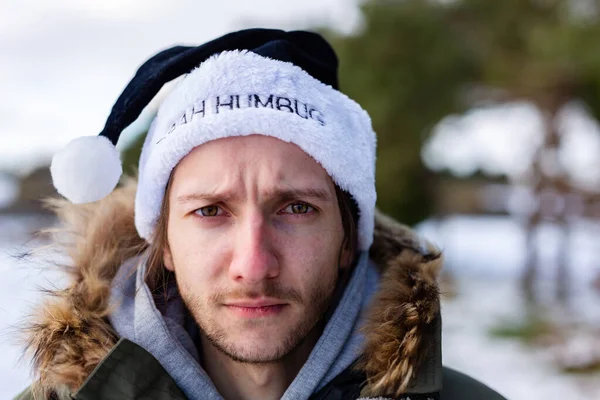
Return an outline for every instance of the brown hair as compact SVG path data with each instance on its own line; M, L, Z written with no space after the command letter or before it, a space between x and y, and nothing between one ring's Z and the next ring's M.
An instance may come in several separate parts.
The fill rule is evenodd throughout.
M149 249L149 255L146 272L145 280L151 291L159 290L166 293L166 287L173 273L165 268L163 259L165 250L168 245L168 237L167 233L169 210L170 205L169 200L169 194L172 182L172 172L167 184L161 206L160 212Z
M146 281L151 291L166 292L166 286L173 277L173 273L165 268L163 260L164 251L168 245L167 229L168 225L169 205L169 195L172 179L172 174L167 184L161 207L160 214L156 225L154 235L150 246L148 263L146 273ZM353 266L356 260L358 245L357 223L358 219L358 208L357 204L350 194L335 185L335 191L340 211L344 237L340 251L339 260L339 264L341 271L339 282L345 284L349 278Z
M338 263L342 270L340 278L340 283L344 286L348 279L355 263L358 252L358 228L357 230L359 212L357 203L349 193L341 189L335 184L335 190L341 217L342 225L344 233L344 237L340 251L339 261Z

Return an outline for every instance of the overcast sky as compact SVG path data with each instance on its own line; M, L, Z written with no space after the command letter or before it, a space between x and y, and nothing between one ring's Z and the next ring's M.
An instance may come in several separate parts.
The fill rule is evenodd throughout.
M360 25L359 0L305 0L301 2L276 0L228 1L170 0L1 0L0 5L0 168L25 173L37 164L47 163L53 153L75 137L99 133L114 102L139 65L157 51L176 44L198 44L239 28L258 26L296 29L326 25L343 32L351 32ZM426 162L434 168L449 168L457 174L467 174L479 169L492 173L519 174L525 167L541 136L539 115L535 109L525 103L475 110L464 115L447 118L437 126L435 138L424 151ZM584 108L572 106L564 119L563 125L568 134L568 145L561 154L561 159L574 177L590 186L600 185L600 130L597 123L587 118Z

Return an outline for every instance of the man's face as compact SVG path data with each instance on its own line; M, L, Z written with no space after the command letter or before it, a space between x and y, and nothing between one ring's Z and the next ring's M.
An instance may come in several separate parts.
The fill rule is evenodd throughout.
M164 257L166 268L174 271L181 296L205 335L215 346L233 359L250 363L271 362L280 359L296 347L316 325L330 303L338 275L338 264L344 235L334 184L323 168L296 145L265 136L254 135L216 140L197 147L179 163L174 172L169 193L168 244Z

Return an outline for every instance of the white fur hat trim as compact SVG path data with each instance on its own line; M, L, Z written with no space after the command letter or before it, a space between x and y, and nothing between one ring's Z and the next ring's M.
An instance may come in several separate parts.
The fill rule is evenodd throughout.
M181 80L163 102L146 138L140 159L138 187L135 208L135 222L140 236L150 241L158 218L169 175L181 159L197 146L220 138L258 134L268 135L297 145L320 164L340 188L349 192L358 204L360 213L358 227L360 250L367 250L371 245L374 227L375 189L375 155L376 139L369 116L357 103L338 91L314 78L294 64L271 59L246 51L227 51L211 57Z

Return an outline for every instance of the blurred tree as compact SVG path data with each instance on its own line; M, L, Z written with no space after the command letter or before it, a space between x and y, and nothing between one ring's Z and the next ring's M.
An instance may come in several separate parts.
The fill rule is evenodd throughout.
M503 102L524 100L535 104L544 114L545 139L532 163L528 176L523 177L539 194L549 189L564 195L572 189L565 170L557 156L561 140L556 118L560 110L569 102L580 99L585 101L596 118L600 117L600 55L597 51L597 42L600 37L599 0L452 0L371 0L363 3L364 26L352 36L343 37L327 32L338 51L341 61L341 88L368 110L379 138L379 151L377 179L380 207L405 222L413 223L427 215L432 200L426 196L431 183L420 160L420 147L432 127L444 116L480 102ZM527 222L529 255L523 282L526 292L533 296L533 288L539 266L534 237L537 225L545 218L539 211ZM564 253L558 256L557 296L565 299L568 280L567 260ZM553 217L566 227L568 216L564 213ZM549 159L553 170L547 168Z
M452 3L453 26L462 31L464 39L479 56L479 64L483 75L479 85L488 88L501 90L488 98L498 101L524 100L535 104L543 114L544 137L543 142L531 163L531 168L521 180L531 185L540 200L543 193L556 193L555 198L564 200L567 194L582 191L572 186L567 171L558 156L562 140L558 117L560 111L569 103L575 100L585 100L593 116L600 117L600 57L597 51L597 42L600 35L599 2L595 0L506 0L500 1L465 0ZM528 253L523 280L523 286L529 299L535 299L534 289L540 263L536 238L538 225L549 217L563 226L564 236L556 260L557 268L556 291L557 299L566 301L569 281L567 249L569 237L569 210L567 206L560 212L546 212L555 207L545 207L541 201L539 207L526 223L528 238Z
M362 7L364 22L362 29L351 36L340 36L328 31L324 32L337 51L340 61L340 89L362 105L370 113L378 139L377 180L378 205L382 210L408 224L416 223L431 215L433 201L432 188L434 176L425 168L421 159L421 147L432 127L447 114L463 111L466 105L461 103L459 94L465 84L479 77L478 66L470 49L464 45L460 32L449 28L446 22L446 8L435 2L416 0L400 1L368 1Z

